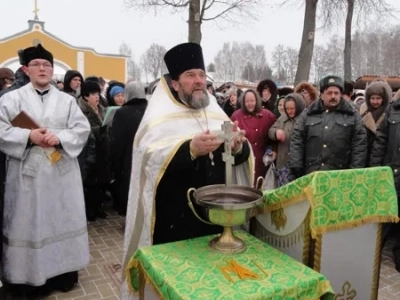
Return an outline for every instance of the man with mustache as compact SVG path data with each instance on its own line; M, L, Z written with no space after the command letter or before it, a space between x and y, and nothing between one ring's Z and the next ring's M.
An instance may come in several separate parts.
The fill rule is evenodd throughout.
M205 67L201 46L194 43L183 43L166 52L164 59L170 75L162 77L151 98L136 135L133 148L132 169L124 244L124 266L136 250L140 247L182 240L221 232L219 227L205 224L198 220L189 208L186 194L190 187L197 188L214 184L221 184L225 182L225 165L221 155L224 150L223 141L215 133L228 118L214 99L210 100L212 96L207 92ZM252 158L249 144L243 136L237 136L231 145L234 158L234 174L236 183L250 185L253 181L251 172L245 173L243 166ZM238 131L236 123L233 130Z
M334 76L327 76L320 81L320 98L313 102L307 110L303 111L293 131L290 143L290 151L289 166L292 172L297 178L315 171L326 170L334 170L356 168L362 168L366 166L367 150L367 135L360 116L346 100L342 96L344 86L344 82L340 77Z

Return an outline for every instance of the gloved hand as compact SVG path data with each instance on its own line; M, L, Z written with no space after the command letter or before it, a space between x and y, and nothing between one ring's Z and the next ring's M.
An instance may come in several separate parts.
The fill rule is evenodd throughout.
M299 178L303 176L304 174L304 170L301 168L291 168L290 170L293 175L297 178Z

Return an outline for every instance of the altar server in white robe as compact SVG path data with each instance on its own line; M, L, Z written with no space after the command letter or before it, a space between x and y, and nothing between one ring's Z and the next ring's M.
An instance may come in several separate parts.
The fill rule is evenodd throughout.
M16 292L24 296L45 295L53 290L70 291L78 280L78 271L89 264L88 236L81 176L77 158L86 143L91 127L73 97L50 85L50 81L53 74L53 55L40 45L24 49L24 59L31 82L23 87L8 93L0 98L0 150L7 155L7 168L4 207L3 242L2 264L3 278L12 294ZM41 128L31 130L11 125L11 121L23 111Z

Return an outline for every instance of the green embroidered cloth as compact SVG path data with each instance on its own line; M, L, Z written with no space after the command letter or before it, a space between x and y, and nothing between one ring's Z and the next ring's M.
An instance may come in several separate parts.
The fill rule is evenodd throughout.
M247 250L241 254L229 255L216 252L208 248L208 242L213 236L204 237L172 243L141 248L133 255L127 269L128 281L136 292L139 288L139 269L144 271L145 280L151 283L155 288L161 299L172 300L226 300L243 299L250 300L254 299L261 300L267 299L282 300L313 300L318 299L324 295L324 299L333 299L333 292L328 281L325 277L254 237L242 231L238 231L234 233L246 242ZM219 268L225 266L232 259L243 267L260 276L260 279L249 279L241 280L236 274L228 273L234 282L230 282L223 274Z
M310 230L313 236L327 232L349 228L372 222L398 222L398 214L397 199L392 170L388 167L378 167L372 168L315 172L300 178L286 185L274 190L264 192L265 201L263 207L259 209L258 213L276 210L298 202L308 200L311 206Z

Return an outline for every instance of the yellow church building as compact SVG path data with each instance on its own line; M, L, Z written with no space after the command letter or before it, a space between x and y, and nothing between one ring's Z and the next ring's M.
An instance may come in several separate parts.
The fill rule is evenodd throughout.
M36 45L40 43L53 54L55 69L66 71L71 69L79 71L84 77L93 75L102 77L106 80L117 80L123 82L127 82L127 64L128 56L109 54L101 54L90 48L72 46L55 35L45 30L44 22L39 20L37 13L38 10L36 6L34 20L28 20L28 29L7 37L0 39L0 67L8 67L16 64L19 60L17 52L21 49ZM55 74L59 76L64 74Z

